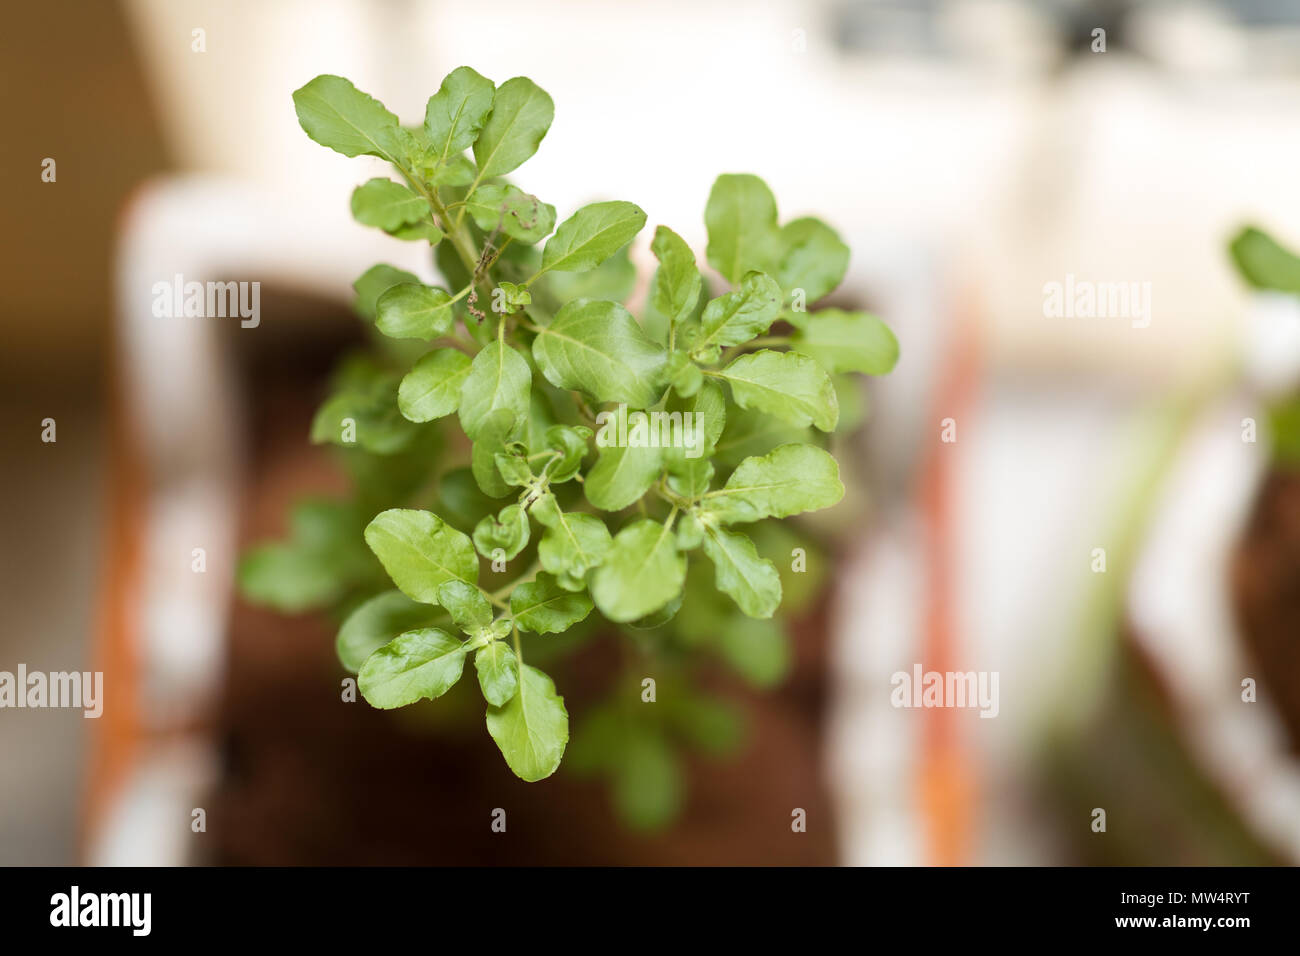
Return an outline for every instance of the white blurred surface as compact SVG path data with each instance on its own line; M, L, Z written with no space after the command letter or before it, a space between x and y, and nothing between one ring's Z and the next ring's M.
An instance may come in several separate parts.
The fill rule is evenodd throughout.
M1230 340L1246 301L1222 257L1223 240L1243 218L1257 218L1283 234L1300 235L1300 125L1300 85L1294 77L1227 74L1235 39L1215 19L1163 7L1152 11L1136 38L1176 71L1165 73L1118 50L1091 56L1057 78L1046 71L1043 31L1018 4L1002 2L955 4L940 11L984 62L851 57L833 47L833 3L789 0L739 5L733 0L430 2L129 0L174 149L186 167L238 175L346 212L346 188L375 173L377 160L344 160L310 142L297 126L290 93L320 71L345 74L412 123L421 119L424 101L449 69L466 62L498 82L519 73L533 77L557 102L555 126L520 178L563 213L592 198L630 198L698 246L703 238L701 213L710 183L720 171L753 171L769 179L787 216L816 210L845 232L862 268L862 249L923 239L947 249L952 269L979 278L999 358L1089 367L1119 364L1139 375L1188 376L1202 372ZM1069 272L1096 280L1152 281L1157 315L1150 329L1134 330L1121 323L1047 321L1042 316L1042 285ZM1222 56L1183 57L1189 35ZM191 51L191 29L205 28L207 53Z

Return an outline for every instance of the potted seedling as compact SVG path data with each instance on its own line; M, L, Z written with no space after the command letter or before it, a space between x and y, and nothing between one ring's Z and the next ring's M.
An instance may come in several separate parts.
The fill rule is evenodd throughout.
M526 782L544 780L567 760L611 780L616 806L628 821L648 826L668 821L681 801L680 745L725 749L737 739L737 714L699 686L694 661L719 657L759 686L780 681L789 659L778 611L814 547L781 520L835 505L845 493L837 460L826 450L849 375L887 373L897 361L898 343L884 323L866 312L815 307L845 275L850 251L831 227L811 217L780 224L773 194L755 175L720 175L705 208L708 262L726 288L714 288L687 243L668 226L657 225L649 246L658 263L640 316L626 308L637 277L627 250L646 225L646 214L630 201L593 202L559 222L555 208L506 179L537 150L553 119L552 98L520 76L496 85L468 67L459 67L429 100L422 126L409 126L341 76L319 76L294 93L298 119L310 138L346 156L376 156L392 164L394 176L366 181L350 197L355 219L401 240L429 243L442 287L391 266L378 264L356 280L356 310L372 332L373 348L344 360L311 427L312 441L337 445L355 485L350 499L306 502L295 509L290 538L250 549L240 564L240 586L249 599L290 613L325 607L340 615L337 656L371 706L389 710L440 697L474 670L488 731L511 770ZM632 648L625 671L571 729L563 691L547 670L579 644L593 640L619 640Z
M1291 379L1279 395L1271 388L1280 361L1294 360L1277 347L1277 326L1269 329L1269 362L1249 353L1241 369L1162 402L1143 434L1141 463L1117 519L1106 575L1099 575L1080 623L1080 649L1071 673L1073 695L1054 717L1043 764L1072 860L1102 865L1274 865L1294 855L1294 827L1260 808L1295 804L1294 754L1300 750L1300 696L1297 692L1297 582L1300 578L1300 481L1300 408ZM1256 228L1245 228L1230 242L1230 255L1243 280L1256 291L1300 295L1300 259ZM1208 555L1181 562L1190 541L1209 545ZM1263 455L1255 454L1256 426L1269 443ZM1273 728L1279 722L1287 737L1286 746Z
M1262 684L1275 700L1293 754L1300 753L1300 642L1297 638L1297 626L1300 622L1300 588L1300 520L1300 397L1294 389L1272 398L1267 407L1268 432L1271 442L1267 473L1252 506L1250 518L1233 557L1232 582L1238 623L1251 658L1262 668ZM1300 297L1300 258L1259 229L1247 227L1234 238L1230 250L1240 275L1253 289Z

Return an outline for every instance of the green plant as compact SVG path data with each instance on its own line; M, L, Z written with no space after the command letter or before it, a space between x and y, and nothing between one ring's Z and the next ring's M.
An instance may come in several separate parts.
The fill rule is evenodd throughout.
M671 817L681 789L674 742L724 749L740 734L735 713L694 688L689 659L713 651L758 685L779 681L788 660L783 633L771 619L782 601L782 576L763 552L789 558L803 542L771 521L836 504L844 493L837 463L815 435L836 429L846 373L885 374L897 360L898 344L886 325L865 312L805 309L838 286L850 253L831 227L809 217L778 225L775 198L755 175L721 175L706 204L707 259L731 288L714 298L687 242L662 225L650 245L659 263L639 322L625 306L636 277L627 249L647 221L643 210L623 200L586 205L556 227L556 209L503 179L534 153L552 121L552 99L525 77L494 84L463 66L446 77L419 127L404 127L385 107L338 76L319 76L293 94L299 119L310 138L347 156L376 155L392 164L402 180L370 179L351 196L354 218L400 239L429 242L448 289L435 288L390 265L374 266L355 282L357 312L373 326L375 350L346 360L312 426L312 440L339 445L357 485L354 500L300 505L288 541L254 548L240 565L246 595L289 612L324 605L342 609L337 653L370 704L387 709L441 696L457 683L471 655L487 709L487 729L516 775L533 782L556 771L569 739L568 714L551 678L536 666L595 632L622 632L638 653L654 655L657 707L641 706L644 666L634 660L608 702L591 710L572 754L580 767L611 776L618 805L632 821L650 825Z
M1300 258L1258 228L1248 226L1240 230L1229 245L1229 252L1241 277L1256 290L1300 296ZM1300 394L1294 393L1272 399L1266 408L1273 463L1290 470L1300 465Z

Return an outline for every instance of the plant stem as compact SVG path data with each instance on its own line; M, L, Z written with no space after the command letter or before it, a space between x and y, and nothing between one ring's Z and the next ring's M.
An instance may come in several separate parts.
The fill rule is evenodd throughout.
M472 357L479 351L478 345L456 333L452 333L441 337L438 341L447 341L459 350Z
M570 390L580 413L588 422L594 425L597 423L597 417L584 398L577 390Z
M657 485L652 486L654 491L665 501L672 505L675 512L679 510L689 510L692 506L692 502L685 498L676 494L668 488L662 476Z
M540 562L534 561L528 568L512 581L495 591L488 594L489 599L496 603L505 595L512 592L519 584L525 583L533 578L540 568Z
M436 191L429 189L420 179L401 166L397 166L408 183L429 205L438 221L442 224L446 237L451 243L462 263L471 276L471 286L475 285L474 278L477 274L480 256L470 236L461 226L460 216L453 224L446 208L438 197Z
M719 365L726 362L743 352L772 345L789 345L792 341L789 336L769 336L757 338L742 344L729 348L723 352L719 360Z

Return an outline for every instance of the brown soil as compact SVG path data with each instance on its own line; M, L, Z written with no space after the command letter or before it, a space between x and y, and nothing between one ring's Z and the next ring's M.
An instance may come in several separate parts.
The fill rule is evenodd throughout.
M1271 698L1286 727L1292 751L1300 755L1300 471L1277 470L1268 475L1253 506L1249 522L1232 561L1231 579L1238 624L1248 652L1258 667L1256 676L1260 699Z

